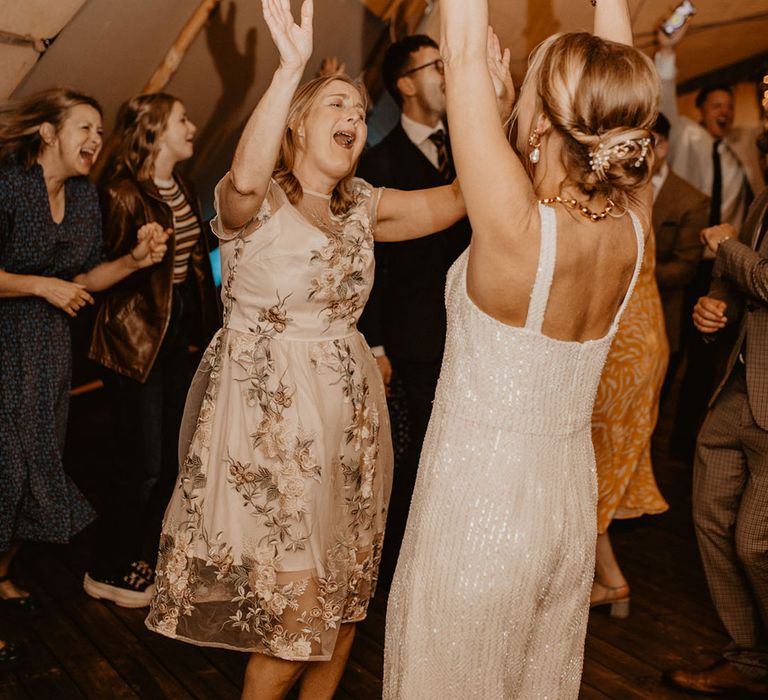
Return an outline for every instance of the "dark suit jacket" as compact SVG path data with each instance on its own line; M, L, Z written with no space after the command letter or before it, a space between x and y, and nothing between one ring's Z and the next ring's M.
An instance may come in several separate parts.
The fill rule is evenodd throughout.
M688 319L683 319L684 292L687 286L693 281L704 247L699 238L701 230L708 225L709 207L709 198L670 170L653 206L653 225L656 243L656 277L662 302L668 340L672 352L679 350L682 324Z
M358 326L371 346L383 345L389 358L411 362L440 362L444 347L446 328L444 293L447 271L455 260L470 242L469 220L465 219L449 229L419 239L394 243L375 243L376 275L370 298ZM405 190L428 188L446 184L438 171L406 134L400 123L378 144L364 153L356 173L373 185Z
M743 227L739 240L728 240L721 243L718 250L713 271L713 281L709 295L727 302L726 316L731 320L741 316L738 337L728 361L725 378L713 395L710 405L715 401L738 360L738 356L745 342L744 354L746 367L746 379L749 404L756 422L763 430L768 430L768 235L764 235L758 250L754 250L764 218L768 212L768 188L766 188L751 206Z

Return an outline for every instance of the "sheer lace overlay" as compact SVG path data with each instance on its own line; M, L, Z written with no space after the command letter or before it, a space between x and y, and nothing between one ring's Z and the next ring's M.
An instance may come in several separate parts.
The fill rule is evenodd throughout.
M356 179L354 207L322 230L302 216L274 182L257 216L235 236L222 242L224 324L205 352L189 392L180 438L180 475L164 521L157 571L157 589L147 621L148 627L162 634L198 644L258 652L286 659L323 660L331 657L340 623L363 620L375 588L391 480L392 456L384 389L374 360L356 325L373 281L373 237L378 191Z

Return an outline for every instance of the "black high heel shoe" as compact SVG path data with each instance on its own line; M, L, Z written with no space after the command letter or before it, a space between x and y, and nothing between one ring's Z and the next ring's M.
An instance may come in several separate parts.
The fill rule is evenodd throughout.
M24 661L24 657L17 646L10 642L6 641L4 645L0 650L0 672L13 669L19 665Z
M33 617L41 615L43 611L42 607L37 599L33 595L21 596L5 598L0 597L0 610L10 615L20 617ZM0 583L9 581L11 577L7 576L0 576Z

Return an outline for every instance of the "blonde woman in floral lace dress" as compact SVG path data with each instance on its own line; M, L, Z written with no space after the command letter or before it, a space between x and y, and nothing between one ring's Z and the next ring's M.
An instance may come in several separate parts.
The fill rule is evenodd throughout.
M214 230L222 240L224 324L206 351L188 397L180 440L180 476L165 518L157 571L156 590L147 625L161 634L193 643L253 652L245 676L243 698L280 698L300 679L300 698L331 698L341 676L354 637L354 623L364 618L376 583L391 479L392 455L384 388L373 355L355 326L373 282L373 240L400 241L445 229L466 213L457 185L419 191L376 190L352 175L366 139L366 100L353 82L341 75L318 78L298 88L312 45L312 1L303 2L301 25L295 24L287 1L263 0L264 16L280 55L280 67L242 134L231 169L217 186Z

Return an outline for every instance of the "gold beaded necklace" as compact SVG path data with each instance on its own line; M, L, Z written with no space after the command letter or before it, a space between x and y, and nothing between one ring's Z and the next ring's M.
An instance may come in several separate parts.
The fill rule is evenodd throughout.
M607 199L607 206L603 211L599 212L593 211L573 198L564 198L559 196L543 198L539 199L539 203L547 205L556 204L562 204L567 207L579 211L585 217L593 221L597 221L604 220L615 207L615 203L611 199Z

